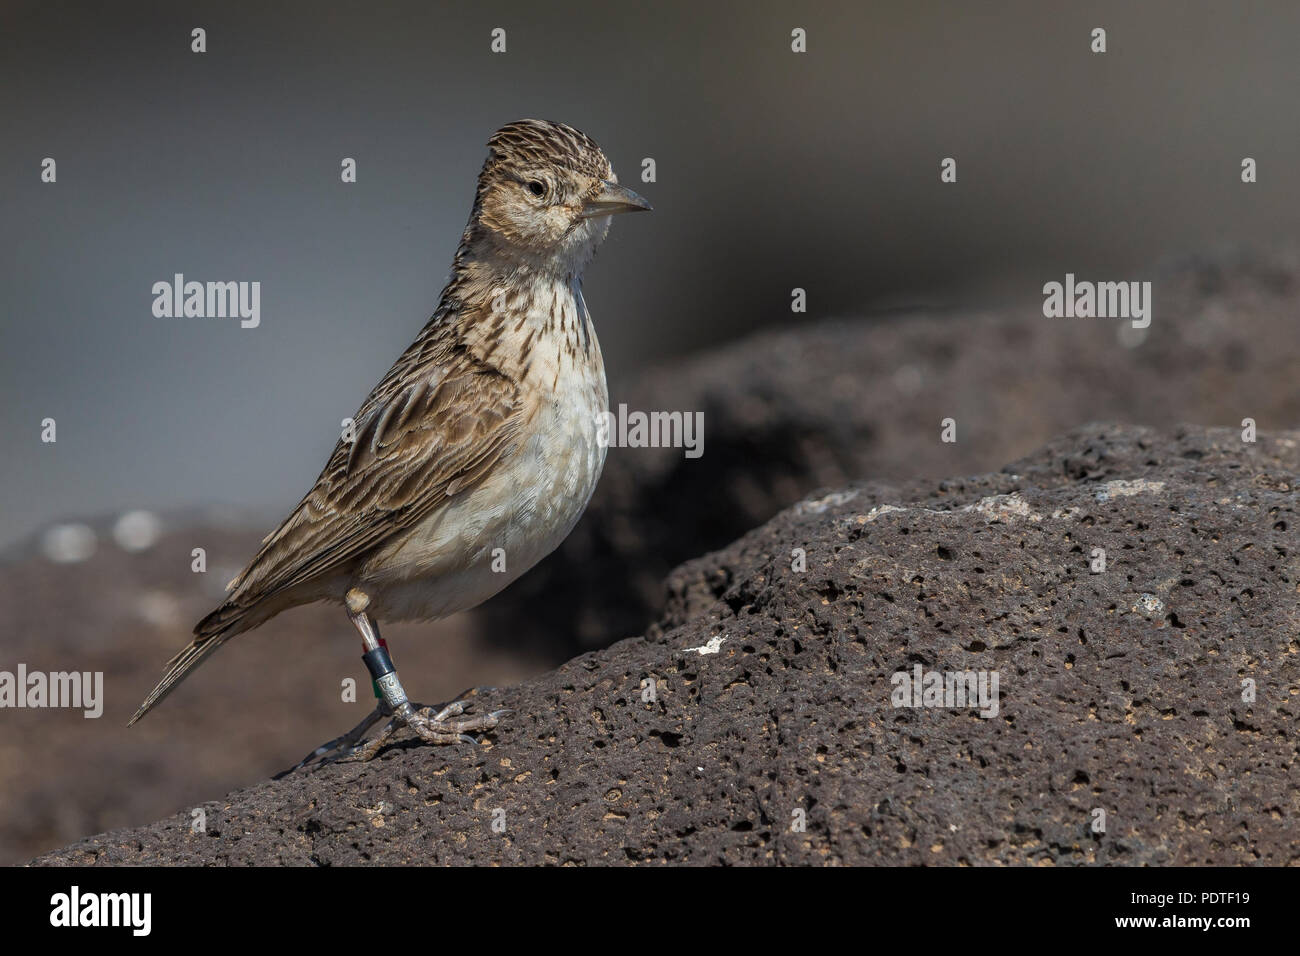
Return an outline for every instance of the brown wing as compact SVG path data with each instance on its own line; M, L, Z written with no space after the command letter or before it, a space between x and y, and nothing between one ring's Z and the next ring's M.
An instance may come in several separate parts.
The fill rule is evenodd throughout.
M261 550L233 583L227 600L196 625L194 640L168 663L165 674L131 719L132 724L142 718L227 639L268 619L291 602L275 598L295 586L352 565L385 540L417 523L453 496L475 486L512 449L522 428L523 411L517 382L466 353L435 319L388 373L357 413L355 441L340 440L312 490L264 542Z
M247 606L276 593L352 564L385 540L419 522L449 498L477 484L514 444L521 428L521 404L517 383L457 348L430 361L416 345L377 387L355 418L355 441L340 440L312 490L264 542L263 547L233 584L227 604Z

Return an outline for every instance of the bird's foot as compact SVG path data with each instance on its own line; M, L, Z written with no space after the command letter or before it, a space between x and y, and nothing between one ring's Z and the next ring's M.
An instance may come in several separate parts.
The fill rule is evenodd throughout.
M401 726L407 726L426 743L440 745L463 743L475 745L480 742L469 733L494 729L509 711L505 709L458 719L466 713L465 701L456 701L438 709L409 703L394 713L386 725L374 738L353 746L329 762L361 762L371 760Z
M405 723L427 743L447 744L459 742L478 744L479 740L471 736L470 732L491 730L498 726L500 719L510 713L506 708L479 715L471 715L462 720L451 719L465 716L467 704L465 700L457 700L438 709L412 704L412 712L404 716Z
M460 743L479 744L478 740L469 733L494 729L509 712L506 708L457 720L466 714L467 700L457 700L438 709L418 704L405 703L395 711L385 702L381 702L357 727L314 750L287 773L295 772L313 763L316 769L332 763L368 761L376 755L401 726L409 727L426 743L442 745ZM362 740L369 728L386 716L389 721L372 739Z

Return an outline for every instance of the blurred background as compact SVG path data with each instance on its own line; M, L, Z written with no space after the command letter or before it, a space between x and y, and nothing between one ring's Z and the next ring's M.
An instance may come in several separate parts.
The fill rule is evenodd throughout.
M431 314L470 206L486 140L495 128L525 115L562 120L591 134L656 212L616 223L584 285L604 350L612 398L641 408L706 409L706 455L695 464L649 450L615 450L591 513L562 551L485 610L447 622L395 629L394 656L415 696L445 699L468 684L513 682L651 624L663 570L731 539L817 486L859 478L937 477L999 467L1063 428L1096 418L1231 425L1254 413L1263 428L1296 425L1295 260L1289 246L1300 234L1300 6L1288 2L664 3L627 11L605 3L50 3L7 0L0 7L0 512L1 668L105 670L108 706L96 722L68 712L0 711L0 862L11 862L106 827L141 823L280 769L361 716L337 697L340 677L364 675L346 619L330 608L299 610L228 647L138 729L123 722L262 535L309 487L349 415ZM1159 283L1150 335L1125 340L1113 323L1043 319L1041 285L1066 276ZM152 316L153 284L179 273L198 281L261 281L261 323ZM936 445L939 416L965 413L960 447ZM190 572L192 548L208 549L208 574ZM791 314L791 288L807 289L808 312ZM357 159L358 182L339 182L342 158ZM939 182L942 158L957 159L957 183ZM1245 156L1258 160L1258 184L1240 182ZM190 52L192 28L206 29L207 53ZM57 183L40 182L43 158L57 160ZM39 440L44 418L57 420L57 444ZM1090 52L1093 28L1106 29L1107 53ZM806 29L807 53L791 52L792 29ZM491 30L506 30L506 53L490 52ZM655 159L656 182L640 181L645 157Z

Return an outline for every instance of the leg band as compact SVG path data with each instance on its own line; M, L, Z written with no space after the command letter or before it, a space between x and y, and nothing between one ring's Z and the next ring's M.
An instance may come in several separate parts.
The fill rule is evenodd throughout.
M395 710L399 709L408 699L396 673L395 667L385 646L379 646L363 655L363 660L374 681L376 693Z

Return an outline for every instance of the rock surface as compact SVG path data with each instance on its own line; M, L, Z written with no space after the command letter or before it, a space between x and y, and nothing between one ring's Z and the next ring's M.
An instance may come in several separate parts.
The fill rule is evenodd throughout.
M1300 696L1300 556L1296 541L1300 432L1267 432L1248 445L1237 430L1093 425L1078 429L997 473L955 480L854 484L804 500L722 550L691 561L669 575L667 608L647 635L579 656L550 674L489 695L483 705L516 711L481 747L431 748L401 739L369 764L336 766L265 783L206 804L206 832L191 832L191 807L152 826L100 835L37 859L40 864L775 863L1300 864L1300 808L1294 727ZM974 707L895 708L893 674L922 670L998 672L998 714L985 718ZM793 550L804 549L807 570L794 570ZM1091 568L1097 548L1106 550L1105 571Z
M675 565L727 544L814 490L862 479L902 481L993 471L1083 422L1101 420L1170 428L1183 422L1236 427L1249 416L1264 430L1300 426L1300 337L1294 329L1300 302L1300 259L1294 251L1240 251L1169 263L1155 274L1152 325L1140 333L1113 319L1044 319L1039 302L1025 308L901 315L825 322L765 333L648 372L632 382L611 381L611 403L635 409L703 411L705 455L689 460L680 449L613 449L589 512L557 553L475 614L475 629L499 646L539 648L557 662L620 637L642 633L662 608L661 580ZM950 416L957 421L957 442L939 442L940 422Z

